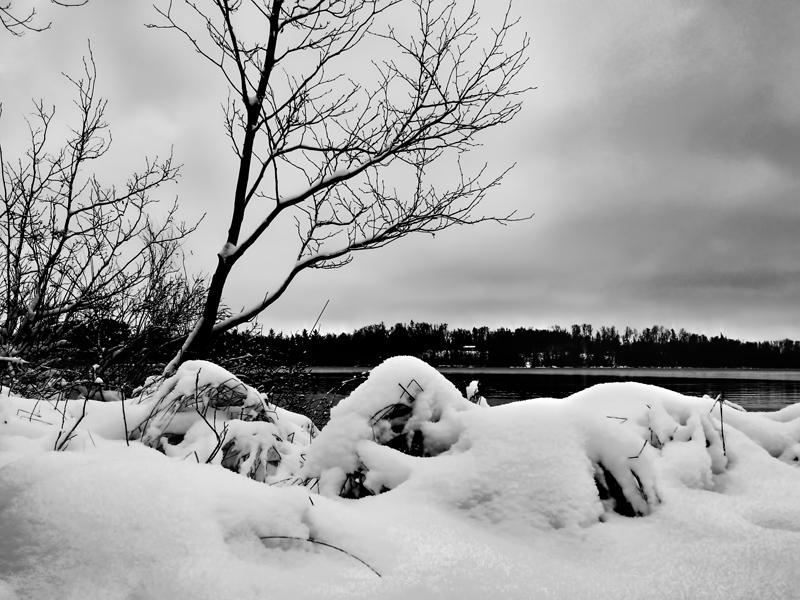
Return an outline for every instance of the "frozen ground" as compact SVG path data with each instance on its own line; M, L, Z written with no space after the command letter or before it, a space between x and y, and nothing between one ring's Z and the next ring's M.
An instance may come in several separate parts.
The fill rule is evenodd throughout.
M562 400L538 399L490 408L472 403L431 367L415 359L403 357L388 360L333 411L331 422L319 433L307 419L281 410L221 369L207 363L188 363L170 380L153 382L139 397L120 403L40 402L0 395L0 598L63 599L476 598L800 598L800 470L796 469L800 437L800 404L772 414L746 413L708 398L690 398L657 387L631 383L602 384Z

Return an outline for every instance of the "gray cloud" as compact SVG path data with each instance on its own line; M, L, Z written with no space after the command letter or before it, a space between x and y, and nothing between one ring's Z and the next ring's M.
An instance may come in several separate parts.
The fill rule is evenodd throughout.
M344 270L301 274L285 297L260 319L268 327L292 330L310 326L327 299L332 300L322 324L327 327L348 329L377 321L440 320L456 325L539 326L577 322L645 326L655 323L753 338L800 337L797 314L800 213L800 74L800 6L793 2L599 2L542 0L515 4L532 41L525 82L540 88L526 95L524 110L511 126L487 134L471 159L476 165L486 160L498 168L516 161L517 167L486 200L486 211L536 213L532 220L505 228L489 226L445 232L434 239L413 236L378 252L361 254ZM83 8L59 11L49 36L12 42L16 59L0 58L4 132L9 131L5 121L30 98L55 94L65 103L63 90L53 83L61 70L75 71L85 38L91 35L119 151L109 171L123 172L134 158L173 146L185 172L177 190L187 219L210 213L191 247L190 267L209 271L224 234L233 165L222 130L218 103L226 97L213 70L171 33L145 30L140 24L154 18L149 5L128 1L109 6L93 1ZM263 295L261 280L278 277L276 265L289 260L285 245L266 241L234 277L228 303L237 307Z
M800 292L800 269L789 270L777 269L729 269L724 271L716 270L701 270L686 272L676 272L654 275L649 283L656 289L674 289L679 293L684 293L688 290L709 291L722 293L735 292L747 292L760 294L783 293L787 291Z

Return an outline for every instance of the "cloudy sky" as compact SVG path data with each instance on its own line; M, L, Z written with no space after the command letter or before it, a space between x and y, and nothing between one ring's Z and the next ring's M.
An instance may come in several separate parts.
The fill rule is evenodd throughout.
M421 321L449 323L451 327L545 327L575 323L643 327L655 324L752 340L800 337L800 51L800 4L793 2L678 2L517 0L513 9L531 40L528 63L518 83L538 87L525 95L523 109L511 125L489 132L472 156L500 169L514 162L517 166L485 200L485 212L536 214L532 219L505 227L493 224L450 230L431 237L410 237L384 249L361 253L344 269L302 273L282 299L259 318L265 327L288 331L309 328L328 299L321 331L348 330L375 322ZM70 113L70 87L59 72L78 74L88 38L91 42L115 143L101 174L109 182L124 176L126 165L173 147L177 161L184 165L180 182L164 191L165 202L178 194L184 220L207 216L190 244L192 269L210 273L225 236L234 171L223 130L219 104L226 94L218 76L174 33L143 28L156 17L149 2L91 0L84 8L64 9L41 3L40 18L53 21L51 30L18 38L0 35L0 137L8 148L18 142L33 97L57 105L64 120ZM226 301L235 307L258 300L281 260L279 245L264 244L232 279ZM480 8L496 18L496 4L487 0Z

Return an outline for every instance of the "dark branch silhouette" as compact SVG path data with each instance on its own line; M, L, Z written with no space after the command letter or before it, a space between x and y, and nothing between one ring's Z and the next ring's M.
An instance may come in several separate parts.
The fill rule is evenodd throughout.
M52 21L43 25L36 23L36 18L37 12L35 8L19 12L14 9L13 2L9 1L4 4L0 4L0 25L13 35L18 37L23 35L27 32L41 32L47 30L51 27ZM82 6L86 4L89 0L77 0L74 2L66 2L59 0L50 0L51 3L57 5L65 7L73 7Z
M479 132L507 123L519 112L522 89L513 84L524 65L528 36L515 34L509 7L498 13L495 30L483 26L473 5L425 0L319 0L307 3L285 3L281 0L215 0L209 9L188 1L157 7L162 21L150 27L174 30L219 71L230 92L223 119L238 164L226 244L220 249L203 316L167 370L173 369L196 349L207 346L213 337L249 321L281 297L297 275L309 268L338 268L348 263L356 251L379 248L415 232L433 234L453 226L493 221L503 224L527 218L513 212L499 216L477 212L488 192L500 184L507 169L491 174L486 166L465 168L461 157L476 146ZM246 308L222 320L216 320L227 280L238 260L264 236L288 227L297 234L294 260L279 283ZM393 22L414 22L410 30L395 28Z
M90 47L82 78L67 77L76 91L77 118L65 140L52 140L56 110L37 100L29 126L28 152L16 159L7 159L0 144L0 285L0 356L13 358L47 354L65 341L65 337L79 323L103 318L125 320L135 334L159 322L176 302L186 301L186 277L181 277L177 263L182 241L195 227L176 221L177 203L168 206L162 221L157 223L148 214L157 199L150 194L178 177L178 169L170 155L165 158L145 158L143 166L130 174L124 186L104 186L90 168L111 149L111 136L104 118L106 101L96 96L96 70Z

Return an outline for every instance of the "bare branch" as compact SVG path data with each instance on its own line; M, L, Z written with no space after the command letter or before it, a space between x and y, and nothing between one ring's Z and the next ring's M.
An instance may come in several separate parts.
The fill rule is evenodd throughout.
M348 263L356 251L382 247L412 233L434 234L452 226L492 222L505 224L529 218L512 212L501 216L479 213L479 206L502 180L508 169L492 175L486 166L478 169L462 167L461 155L477 147L480 132L509 122L521 109L521 96L527 89L513 84L526 62L527 35L517 34L509 3L491 30L479 17L475 6L449 0L314 0L304 3L275 0L214 0L215 13L186 0L182 5L205 29L206 37L197 36L171 3L158 11L164 22L157 27L178 30L192 46L218 68L229 89L229 101L224 108L224 126L239 162L227 240L210 283L205 310L173 366L215 334L249 321L279 298L297 274L308 268L337 268ZM239 259L266 234L287 223L295 228L299 244L296 262L277 287L247 309L218 321L216 317L228 276ZM395 28L392 23L409 23L409 13L417 19L414 28Z
M143 167L131 174L124 186L104 186L95 173L87 173L88 166L111 149L111 136L104 118L106 101L96 96L96 68L90 47L81 78L66 76L75 89L77 119L65 141L54 144L49 135L56 109L47 110L41 101L34 103L35 111L28 122L30 135L28 152L16 161L6 159L0 144L0 161L2 168L2 196L0 204L0 245L5 259L0 271L0 356L17 356L49 351L74 324L92 318L133 319L156 285L167 285L176 272L175 263L182 242L196 227L177 222L177 204L173 204L159 224L148 213L157 199L149 195L178 177L179 171L170 152L166 158L145 159Z
M50 29L52 22L45 25L38 25L34 24L35 18L37 13L35 8L31 8L27 13L20 15L15 13L12 8L12 2L9 0L4 4L0 4L0 25L13 35L19 37L23 35L27 32L41 32ZM84 6L89 0L77 0L74 2L66 2L62 0L50 0L52 4L65 7Z

